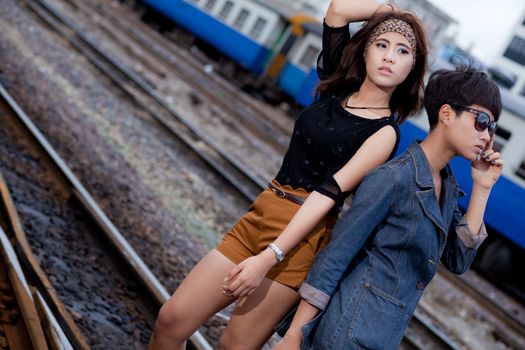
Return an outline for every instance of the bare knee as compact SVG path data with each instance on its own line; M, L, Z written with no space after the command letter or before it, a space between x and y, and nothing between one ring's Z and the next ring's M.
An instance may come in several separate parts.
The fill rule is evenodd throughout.
M154 331L155 335L160 335L164 337L168 337L174 341L182 342L187 340L193 332L187 329L187 324L185 321L189 317L186 314L186 308L177 300L172 298L165 303L160 310L155 325Z

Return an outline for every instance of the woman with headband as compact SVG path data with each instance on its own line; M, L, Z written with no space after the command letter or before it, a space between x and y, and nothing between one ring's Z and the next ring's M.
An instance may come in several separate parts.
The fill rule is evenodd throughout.
M273 333L273 328L300 299L297 291L304 280L316 254L328 244L337 213L347 196L353 192L366 174L394 156L399 140L398 124L420 110L424 75L427 65L427 42L423 27L414 15L396 10L390 5L382 5L370 0L332 0L323 23L323 48L318 61L319 84L317 88L318 99L300 113L295 125L290 145L278 174L217 246L197 264L161 309L149 349L184 349L186 339L216 312L237 301L228 325L220 340L221 348L256 349L261 347ZM357 21L367 21L363 27L350 39L348 24Z

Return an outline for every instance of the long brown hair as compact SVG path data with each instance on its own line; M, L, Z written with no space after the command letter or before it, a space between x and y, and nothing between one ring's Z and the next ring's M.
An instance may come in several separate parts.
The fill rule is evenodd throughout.
M414 66L407 77L394 91L389 102L389 106L392 112L398 115L398 123L402 123L405 119L415 114L421 109L424 86L424 75L427 69L428 41L426 32L420 20L413 14L408 11L397 11L381 12L375 13L350 40L343 51L341 61L333 75L329 78L320 82L315 90L318 95L327 93L352 93L358 91L366 77L366 67L364 57L364 50L369 37L376 26L386 20L392 18L404 21L412 27L416 41L416 54Z

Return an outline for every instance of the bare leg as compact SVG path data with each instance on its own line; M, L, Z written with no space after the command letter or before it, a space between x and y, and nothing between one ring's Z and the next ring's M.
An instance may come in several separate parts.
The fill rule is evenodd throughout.
M232 303L235 299L222 295L223 278L236 265L216 250L212 250L196 265L170 298L161 308L155 326L153 335L149 346L149 350L185 349L186 340L208 319L214 314Z
M273 333L273 327L288 313L292 306L298 302L300 298L296 291L291 288L269 279L265 278L260 286L256 289L254 293L248 297L239 300L235 308L231 319L228 324L227 328L221 338L220 343L221 349L235 350L246 349L260 349L271 336Z

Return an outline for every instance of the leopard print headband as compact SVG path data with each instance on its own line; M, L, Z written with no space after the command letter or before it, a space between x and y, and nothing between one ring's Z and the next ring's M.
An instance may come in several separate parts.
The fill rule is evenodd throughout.
M404 36L408 41L410 45L412 50L413 60L413 64L415 64L416 50L416 41L414 31L412 27L409 24L402 20L392 18L384 21L379 24L375 27L366 44L364 51L365 58L370 45L381 35L385 33L391 32L395 32L400 34Z

